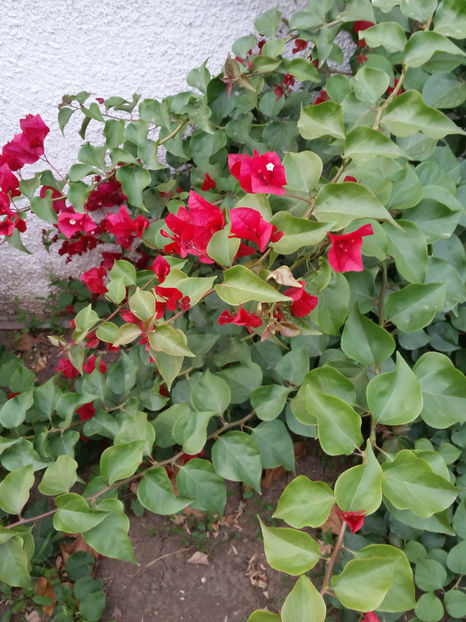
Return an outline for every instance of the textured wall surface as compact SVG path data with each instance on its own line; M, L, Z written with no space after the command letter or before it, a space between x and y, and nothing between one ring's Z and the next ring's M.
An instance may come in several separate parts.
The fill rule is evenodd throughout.
M187 88L185 79L188 72L208 58L208 68L214 73L220 70L234 40L253 31L253 20L262 12L278 4L284 15L305 7L306 0L128 0L58 0L43 2L28 0L0 1L0 146L9 140L19 131L19 119L29 113L40 114L51 130L46 140L46 153L58 169L69 167L75 159L81 141L72 122L68 127L65 138L61 136L57 123L57 106L64 94L87 90L98 96L120 95L129 98L134 92L159 99ZM8 314L16 295L26 308L38 310L42 304L36 298L47 294L48 273L79 274L88 268L89 258L75 258L67 265L54 253L45 253L40 240L40 223L28 217L28 230L23 235L25 244L34 254L27 256L4 244L0 248L0 318Z

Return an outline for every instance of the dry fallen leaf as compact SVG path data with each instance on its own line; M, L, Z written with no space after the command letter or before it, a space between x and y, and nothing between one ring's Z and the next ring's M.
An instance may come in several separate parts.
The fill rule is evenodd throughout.
M337 505L336 504L332 507L329 516L326 522L319 528L324 532L331 530L333 534L338 535L340 531L342 520L337 513Z
M266 571L266 567L257 559L257 554L255 554L249 559L245 574L248 578L249 576L250 581L253 586L263 590L267 590L268 584L267 576Z
M264 469L264 474L260 485L264 488L269 488L274 481L283 479L286 475L286 471L285 471L284 467L280 466L279 467Z
M284 265L269 273L266 280L274 279L278 284L301 288L302 284L297 280L294 277L289 267Z
M39 614L36 610L32 610L25 618L26 622L41 622L41 618Z
M49 605L42 605L42 609L47 616L53 615L54 610L56 603L56 597L52 583L44 577L42 575L37 581L34 587L34 592L39 595L50 599L53 602Z
M294 451L295 459L296 461L304 457L307 453L307 448L306 444L302 441L298 441L294 443Z
M74 539L72 541L66 544L62 542L59 545L63 559L63 562L66 566L66 563L70 555L78 551L82 551L90 553L94 557L96 561L93 570L93 574L95 573L96 569L97 560L99 556L98 552L87 544L83 538L82 534L67 534L68 537L72 537Z
M36 344L36 340L33 336L28 333L23 333L20 338L17 347L18 350L22 352L26 352L32 350L32 349Z
M191 557L187 560L187 563L191 564L202 565L209 565L208 555L204 553L199 551L195 551Z

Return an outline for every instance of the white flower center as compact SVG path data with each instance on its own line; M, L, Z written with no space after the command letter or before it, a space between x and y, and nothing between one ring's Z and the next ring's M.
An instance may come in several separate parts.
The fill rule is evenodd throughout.
M76 223L77 222L73 219L70 219L69 222L70 225L75 225Z
M275 166L273 163L269 162L266 166L266 169L269 171L273 171Z

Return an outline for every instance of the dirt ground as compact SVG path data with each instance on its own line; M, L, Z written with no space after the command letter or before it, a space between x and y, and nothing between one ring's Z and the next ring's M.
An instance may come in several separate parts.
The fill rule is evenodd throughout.
M274 469L264 475L262 495L243 489L241 484L231 482L228 486L228 501L223 518L197 512L168 517L154 515L146 511L139 517L129 510L132 494L127 499L130 521L130 536L139 566L108 558L99 559L96 578L103 580L107 603L102 622L243 622L257 608L279 611L284 599L294 584L295 578L272 570L266 563L257 515L269 526L284 525L271 517L281 492L295 474ZM296 474L304 474L315 480L333 482L337 476L334 461L330 466L322 461L322 453L317 442L311 439L303 439L294 447L297 454ZM0 342L17 351L29 366L41 367L41 356L46 358L46 365L40 370L41 382L52 373L56 363L56 356L41 338L32 346L23 338L24 351L18 350L18 336L0 330ZM25 614L11 617L11 622L23 622ZM312 570L315 577L323 572L320 564ZM0 618L8 609L0 603ZM313 532L313 537L320 538L320 532Z

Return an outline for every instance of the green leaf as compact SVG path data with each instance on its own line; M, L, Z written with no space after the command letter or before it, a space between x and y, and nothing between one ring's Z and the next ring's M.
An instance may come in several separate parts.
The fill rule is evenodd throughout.
M385 301L384 310L385 317L403 331L408 333L417 331L430 324L436 312L442 309L445 301L446 288L444 283L432 283L430 284L412 284L398 291L393 292L389 294Z
M125 286L134 285L136 282L136 270L133 264L128 261L124 260L116 260L113 264L109 274L112 280L118 278L122 279Z
M207 255L221 266L231 266L236 256L241 242L240 238L234 238L230 237L231 230L231 226L226 226L226 227L214 233L207 246Z
M178 418L173 427L172 432L173 437L176 442L183 447L183 451L187 454L192 455L200 452L205 445L207 438L207 426L210 420L215 414L213 411L197 411L183 414Z
M129 477L135 473L142 460L144 448L144 441L135 441L130 443L110 447L104 450L100 459L100 469L103 479L111 485L117 481Z
M223 435L216 441L212 447L212 461L215 471L221 476L232 481L239 481L245 484L253 487L256 491L260 491L260 483L262 470L262 466L259 448L253 438L243 432L237 431L232 431Z
M91 145L89 142L85 142L80 149L78 155L78 160L84 164L88 164L102 170L105 170L105 158L107 150L106 146L101 146L99 147Z
M51 191L48 191L46 198L36 197L30 199L30 207L32 212L37 215L40 219L53 224L57 223L58 221L57 215L52 206Z
M200 411L206 410L211 411L219 415L223 414L230 404L231 400L231 391L226 381L220 377L207 370L196 384L191 391L190 398L191 403L194 409Z
M330 183L323 186L318 196L314 213L315 216L320 222L335 223L331 229L341 229L357 219L365 217L388 221L393 224L395 222L390 214L383 205L371 191L363 185L356 183Z
M402 450L396 454L394 461L383 463L384 479L382 485L383 493L397 509L408 509L419 517L428 517L449 507L457 496L457 488L441 476L436 475L427 461L417 456L410 450Z
M448 613L451 617L461 619L466 616L466 594L460 590L452 589L445 593L444 600L444 604L446 609Z
M446 582L447 576L447 571L441 563L433 559L425 558L416 562L415 573L415 580L416 586L425 591L434 591L442 588Z
M357 307L354 307L352 311L349 315L344 328L341 341L341 347L344 353L349 357L365 365L371 365L384 361L391 356L395 348L395 342L392 336L382 327L360 313Z
M152 452L152 449L155 438L155 431L153 426L148 422L146 413L141 411L136 411L127 414L121 426L114 439L114 445L117 446L123 445L137 441L142 441L144 444L143 454L151 456Z
M375 104L380 97L385 93L390 83L390 79L388 75L385 71L367 66L364 64L350 81L357 99L365 103L371 104Z
M56 497L55 501L57 506L57 510L53 517L53 526L58 531L63 531L69 533L82 533L93 528L103 521L108 512L90 508L86 500L81 496L75 493L67 493Z
M220 298L225 302L232 305L242 304L251 300L262 302L291 302L290 298L281 294L274 288L243 265L238 265L227 269L224 273L224 282L215 286L215 290Z
M261 34L269 38L273 38L276 33L281 20L281 13L277 8L273 8L266 11L259 16L254 22L254 26L257 31Z
M303 151L299 153L286 152L283 163L286 172L287 188L291 191L296 191L304 193L306 195L314 188L318 185L323 169L323 164L321 158L316 154L310 151Z
M321 392L308 384L305 389L307 410L311 417L316 418L318 423L318 437L324 451L329 455L351 454L355 448L360 446L363 441L361 433L361 418L352 407L339 398ZM309 424L313 421L302 421Z
M89 305L80 310L75 317L75 326L78 331L89 331L100 319L98 314L92 309L92 305L90 303Z
M29 572L29 559L24 547L24 541L20 536L14 535L5 541L2 541L3 534L0 534L0 581L8 585L25 588L29 588L31 584Z
M127 123L124 130L124 136L126 140L138 146L143 146L147 141L148 126L149 126L148 122L142 120L138 120Z
M67 124L69 121L72 115L75 111L74 109L65 107L63 107L59 109L58 116L58 124L61 132L63 136L64 134L64 129Z
M427 352L418 359L413 369L420 382L423 396L423 408L421 412L421 416L427 424L435 428L446 428L457 422L466 422L466 379L463 373L456 368L447 356L434 352Z
M246 57L250 49L253 49L257 43L256 38L252 35L246 35L241 37L234 42L232 46L232 50L235 55L243 59Z
M346 470L339 476L334 486L336 502L341 509L345 511L360 511L364 510L367 515L371 514L378 509L382 501L382 488L383 472L380 465L375 456L369 441L367 440L365 460L362 464Z
M73 182L79 181L83 178L91 174L95 174L97 171L95 168L85 164L76 164L71 166L70 170L68 174L68 179Z
M361 126L355 128L348 133L345 140L345 157L350 157L358 162L368 162L372 161L374 157L378 156L386 158L394 159L406 157L402 150L392 141L382 133L368 127Z
M174 356L161 352L156 352L156 358L157 364L161 375L169 390L170 390L173 382L178 376L181 370L184 358L183 356Z
M67 492L75 482L77 477L76 472L78 465L74 459L67 455L60 455L55 462L48 466L38 487L39 491L45 495L56 495Z
M323 622L326 618L326 606L322 597L308 578L303 575L298 579L293 588L286 598L281 611L281 616L282 622L308 622L311 611L312 613L312 622Z
M111 342L114 346L125 345L130 343L134 340L141 335L141 331L140 327L136 324L129 323L125 323L117 329L113 338Z
M256 610L248 617L247 622L281 622L281 618L279 614L275 614L270 612L266 610Z
M466 38L466 8L462 0L443 0L436 11L434 25L434 31L440 34L457 39L462 39Z
M325 482L309 480L306 476L300 475L287 485L280 497L275 511L273 515L274 518L280 518L293 527L297 528L301 528L305 526L314 527L319 527L327 520L331 509L335 502L333 491Z
M302 137L308 140L312 140L324 136L330 136L339 139L345 139L345 130L343 122L343 109L338 103L327 101L316 105L309 105L302 108L298 123L298 128Z
M421 23L427 20L433 14L437 7L437 0L400 0L400 9L403 14Z
M17 427L24 421L27 410L33 405L34 399L34 395L32 390L26 391L19 394L6 401L0 409L0 424L5 428L11 429Z
M216 512L219 516L223 515L227 495L224 480L216 474L212 465L209 461L196 458L191 460L185 465L179 468L176 478L176 482L179 493L184 497L195 499L190 507L203 511L211 511Z
M261 423L254 428L251 434L260 450L261 460L263 468L274 468L279 466L283 466L288 470L295 471L295 461L293 443L286 427L280 420L275 420Z
M172 485L164 467L156 467L155 469L148 472L140 482L138 486L137 495L138 500L145 508L154 513L165 515L175 514L191 503L193 499L175 496Z
M462 575L466 574L466 540L462 540L451 549L448 554L447 561L447 565L450 570L455 573Z
M413 90L409 90L396 97L389 105L386 109L386 113L382 118L382 122L395 136L404 137L411 136L417 132L421 132L427 136L436 139L440 139L450 134L465 134L466 132L462 130L445 115L434 108L427 106L424 102L420 93Z
M342 573L333 578L333 585L336 596L345 607L359 610L365 612L375 610L393 612L400 612L412 608L415 604L413 583L411 567L403 551L392 546L383 544L374 544L361 549L355 554L355 558L346 564Z
M372 378L367 386L366 392L368 406L378 423L386 425L400 425L413 422L422 410L423 401L420 383L415 375L398 351L396 357L396 367L395 371L383 373Z
M383 46L389 53L398 52L402 52L405 48L407 41L406 35L401 26L398 22L383 21L383 22L375 25L363 31L362 37L370 48L374 47Z
M347 316L350 293L350 289L347 281L343 274L332 272L330 283L320 292L317 306L311 312L310 316L311 321L315 322L320 330L326 334L335 335L339 334L339 330Z
M277 364L275 368L277 373L285 380L295 385L300 385L302 382L305 375L309 370L309 356L305 349L298 347L285 354Z
M314 83L320 83L320 78L319 74L317 70L307 59L303 58L295 58L288 62L287 67L288 73L294 76L297 80L302 81L310 81Z
M290 528L277 528L265 526L259 518L261 528L264 541L264 549L268 564L276 570L293 575L297 575L306 572L315 566L320 559L320 546L309 534Z
M323 224L303 218L294 216L284 211L279 211L273 217L271 221L284 235L281 239L271 245L273 250L280 254L291 254L305 246L313 246L319 243L325 238L327 231L334 223L328 224Z
M275 384L258 387L252 392L250 397L251 405L255 409L257 417L264 421L270 421L276 418L282 411L286 403L286 399L290 389L281 385Z
M415 607L415 613L418 618L424 622L437 622L442 619L444 615L444 611L442 603L438 597L433 592L429 592L421 595Z
M434 74L427 79L422 89L422 96L426 104L435 108L445 109L446 108L454 108L460 106L466 99L466 84L460 82L456 76L450 72L442 71Z
M133 563L137 563L128 534L130 523L128 518L124 512L124 506L120 500L108 498L99 502L98 509L109 513L100 524L84 533L84 540L100 554L110 558L114 558Z
M119 395L128 393L132 389L136 382L138 369L136 362L126 354L123 351L116 362L111 365L105 377L106 383L109 389L113 392Z
M127 196L130 203L136 207L144 208L144 204L142 191L151 183L151 175L147 170L139 166L128 165L117 168L116 177L122 185L123 192Z
M107 289L106 298L116 304L120 304L126 296L126 289L122 278L115 278L106 284Z
M253 362L235 364L219 371L219 375L226 380L230 387L232 397L231 404L240 404L249 398L252 391L261 385L263 373L260 366Z
M29 498L29 491L34 483L33 469L32 465L27 465L12 471L6 475L0 483L0 508L9 514L15 514L19 515Z
M107 146L110 148L116 148L120 146L124 141L124 132L125 124L123 120L114 120L110 119L105 122L105 126L103 130L104 137L105 137Z
M157 326L154 332L149 333L148 339L151 347L155 352L163 352L169 355L178 357L185 356L193 357L194 355L189 348L185 334L180 329L176 329L168 324Z
M424 66L436 53L442 52L450 55L459 56L466 56L466 53L447 38L437 32L425 31L420 31L413 34L410 38L405 48L404 55L404 64L412 68Z
M154 317L156 305L155 297L152 292L143 290L138 287L133 295L128 300L131 312L139 319L145 321Z
M423 283L425 279L427 271L427 246L425 236L416 224L408 220L398 220L397 222L402 229L397 228L388 223L384 223L384 229L388 237L388 252L395 260L396 267L402 276L410 283Z

